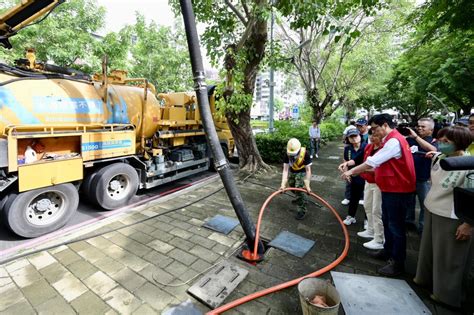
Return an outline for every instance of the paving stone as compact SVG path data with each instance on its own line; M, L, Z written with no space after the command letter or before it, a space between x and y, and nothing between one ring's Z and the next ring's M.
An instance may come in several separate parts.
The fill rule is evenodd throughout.
M191 265L193 262L197 260L197 257L194 256L183 251L183 250L176 248L172 250L166 255L178 261L187 266Z
M169 284L173 282L175 278L173 276L162 269L152 265L151 265L141 270L140 275L147 279L149 282L158 284L159 285L164 285Z
M47 281L41 279L26 287L22 288L22 292L27 299L33 306L37 306L59 295L54 289Z
M53 263L55 264L52 264L47 267L43 268L39 271L41 274L48 282L53 283L58 281L66 275L71 273L65 268L65 267L58 263Z
M99 269L105 273L110 276L126 268L123 264L107 256L97 261L94 265Z
M194 241L194 235L193 238L189 240L185 240L179 237L175 237L170 240L167 242L168 244L176 247L184 251L188 251L197 244L200 244L196 242L193 243L192 241Z
M192 226L192 225L184 221L179 221L178 220L170 222L170 224L180 229L185 231L189 230ZM189 220L189 218L186 219Z
M60 245L62 246L59 246L55 248L49 250L50 253L54 255L57 254L62 251L68 249L68 246L64 245Z
M90 247L90 246L87 242L83 241L78 241L80 242L73 243L68 245L69 247L70 248L76 252L78 252L86 249Z
M156 310L161 312L165 309L167 305L172 304L178 304L179 302L178 300L169 294L150 283L145 283L142 287L138 289L135 293L139 298L146 302L152 307Z
M71 275L68 275L63 278L57 282L53 283L53 287L65 298L68 303L78 297L87 291L88 291L87 287L77 278Z
M103 249L103 252L107 255L115 259L121 258L122 257L128 255L128 252L124 249L114 244L112 245L111 245L107 248Z
M101 271L98 271L92 275L84 280L84 283L95 293L100 297L104 299L105 295L114 288L118 285L114 280Z
M130 314L139 307L143 303L139 299L126 290L120 287L117 287L104 296L104 301L113 308L121 314Z
M212 266L211 264L201 259L199 259L195 261L190 267L195 270L199 272L202 272L206 270Z
M80 256L75 252L72 250L68 248L64 250L54 254L54 257L63 265L67 266L79 260L82 260L81 256Z
M204 228L197 227L193 226L193 227L188 230L188 231L192 233L200 236L206 238L210 236L213 232L211 230Z
M16 283L18 287L22 288L27 286L35 282L41 278L41 274L31 265L29 263L29 265L11 272L10 275L15 283Z
M142 244L147 244L154 240L155 239L151 236L142 232L138 231L130 235L129 238L130 238Z
M174 247L166 243L159 240L154 240L154 241L147 244L147 245L161 253L165 254L172 250Z
M188 266L185 265L178 261L175 261L169 265L165 268L165 271L176 277L178 277L188 269Z
M76 314L76 313L72 307L61 297L57 296L45 302L36 307L35 309L38 314L57 314L59 315Z
M192 218L188 221L191 225L195 226L199 226L198 227L203 225L205 222L202 220L197 219L193 217L194 218Z
M110 308L105 302L91 291L88 291L83 294L75 299L71 303L71 305L79 314L96 315L94 314L101 315L107 312Z
M166 256L154 250L153 250L143 257L145 260L159 267L163 268L170 264L173 260L173 259Z
M26 258L22 258L22 259L14 261L15 262L10 263L5 266L5 269L10 273L16 270L24 267L30 264L28 260Z
M11 277L7 275L3 275L5 276L0 276L0 288L9 284L13 283L13 281Z
M167 232L171 231L174 227L167 222L161 222L159 221L154 224L155 228L163 232ZM163 217L160 217L160 219L163 219ZM153 232L157 232L156 230ZM152 235L154 235L153 233Z
M84 260L80 260L73 263L67 267L74 276L82 280L97 272L98 269L92 264L89 262Z
M201 246L197 245L190 250L190 253L210 263L214 263L216 261L221 257L210 250L209 250Z
M219 233L215 232L209 236L209 239L213 240L226 246L230 247L234 245L235 242L236 241Z
M111 241L102 236L97 236L86 241L90 244L100 249L103 249L107 248L113 244Z
M227 246L220 244L216 244L211 250L216 253L223 256L223 255L228 253L229 251L230 253L230 248Z
M45 251L28 257L29 262L34 265L37 270L41 269L47 266L56 262L56 259L47 252Z
M125 227L117 231L120 233L126 236L128 236L138 231L136 230L132 227Z
M208 249L210 249L214 247L214 246L218 243L214 241L200 235L193 235L191 239L189 240L196 244L198 244Z
M154 219L150 220L149 220L142 223L136 224L135 227L136 230L147 234L149 235L156 230L156 227L151 224L148 223Z
M165 214L167 215L162 215L157 218L160 222L169 223L175 220L173 218L168 215L170 214ZM159 228L158 226L157 228Z
M105 257L105 254L99 249L95 247L89 245L89 247L83 250L77 252L78 254L86 260L92 263L94 263L99 260Z
M125 268L110 276L113 279L126 289L131 292L133 292L138 288L142 286L147 280L142 277L133 271L127 268Z
M191 282L194 277L199 273L197 272L192 269L188 268L186 271L177 276L182 282Z
M151 306L146 303L144 303L136 310L131 314L134 315L154 315L156 314L156 310L154 310Z
M23 301L26 301L22 293L19 288L17 288L15 284L11 283L0 288L0 297L1 295L0 304L0 312L17 303L19 303Z
M116 259L118 260L118 261L136 272L140 271L149 265L150 265L150 263L144 260L139 257L132 254L129 254Z
M165 232L159 229L156 229L151 235L153 238L164 242L167 242L176 236L173 236L175 235L169 234L169 232Z
M0 313L5 314L19 314L23 315L32 314L36 314L36 312L35 311L27 301L23 299L19 302L10 306L2 312Z

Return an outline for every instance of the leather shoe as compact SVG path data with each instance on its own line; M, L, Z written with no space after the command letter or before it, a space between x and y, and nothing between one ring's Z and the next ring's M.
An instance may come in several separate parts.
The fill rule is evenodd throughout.
M386 253L384 249L380 249L382 250L373 251L372 253L372 251L368 253L369 255L370 256L375 259L380 260L386 261L390 258L388 254Z
M376 271L380 274L387 277L395 277L401 275L404 271L404 267L402 264L394 262L393 260L390 260L388 264L383 267L380 268Z

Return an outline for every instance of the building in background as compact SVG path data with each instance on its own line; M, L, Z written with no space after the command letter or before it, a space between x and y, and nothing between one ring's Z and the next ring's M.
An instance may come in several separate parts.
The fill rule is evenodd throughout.
M274 110L274 119L287 119L291 118L291 114L294 106L303 103L304 99L304 91L300 88L285 92L284 85L287 78L283 73L275 71L274 74L274 102L280 99L283 103L283 108L278 112ZM268 120L269 116L270 86L270 71L265 71L258 74L256 79L253 103L251 110L251 119L257 119Z

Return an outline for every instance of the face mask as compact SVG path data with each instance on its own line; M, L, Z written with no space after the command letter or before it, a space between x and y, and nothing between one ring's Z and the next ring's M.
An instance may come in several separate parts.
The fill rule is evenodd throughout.
M450 143L439 142L438 144L438 148L440 152L446 155L449 155L455 152L456 150L456 148L454 144Z

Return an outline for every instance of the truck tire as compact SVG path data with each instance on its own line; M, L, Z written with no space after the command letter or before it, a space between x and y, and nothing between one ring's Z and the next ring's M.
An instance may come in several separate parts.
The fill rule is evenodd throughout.
M128 164L122 163L114 163L103 168L98 172L97 172L91 184L91 197L92 201L97 203L101 207L106 210L112 210L120 207L126 205L129 201L136 193L138 189L139 179L137 172L133 167Z
M17 194L11 194L4 207L5 222L11 231L20 236L27 238L34 238L54 231L64 226L77 209L79 201L78 190L70 183L31 190Z
M85 177L82 183L81 187L81 191L85 198L88 203L95 204L97 203L95 199L93 190L92 189L92 182L97 174L98 172L99 171L94 171L96 172L91 173Z

